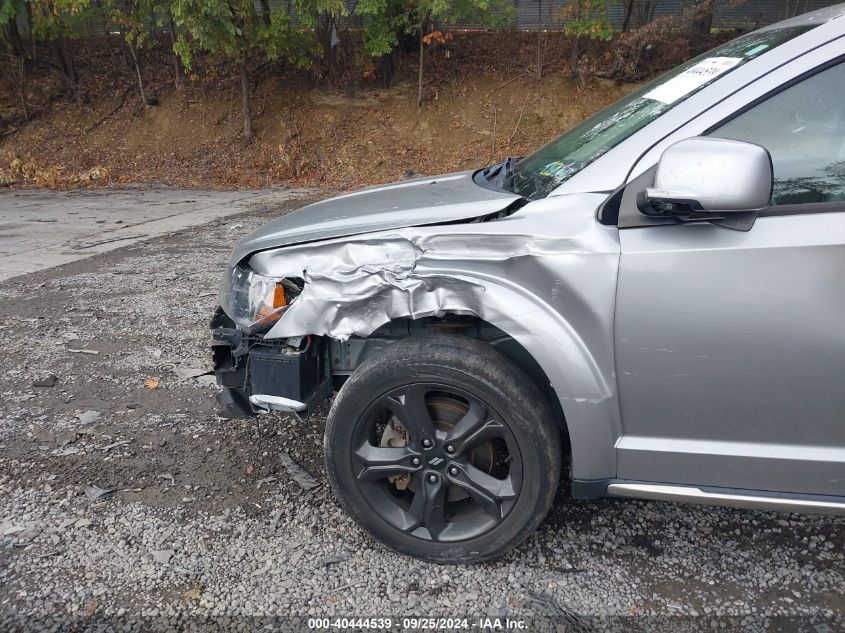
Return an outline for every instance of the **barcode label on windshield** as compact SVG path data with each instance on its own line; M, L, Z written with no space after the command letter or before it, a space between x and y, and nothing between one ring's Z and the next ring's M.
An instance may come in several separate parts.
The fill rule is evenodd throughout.
M703 60L644 95L644 97L667 104L671 104L684 97L728 71L743 60L738 57L711 57Z

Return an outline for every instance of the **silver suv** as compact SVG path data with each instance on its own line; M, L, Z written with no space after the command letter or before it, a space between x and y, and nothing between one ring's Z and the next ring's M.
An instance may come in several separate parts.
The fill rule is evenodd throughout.
M497 556L522 541L538 526L553 501L564 465L573 497L620 496L811 512L845 513L845 21L843 4L755 31L692 60L575 127L529 156L480 170L396 183L312 204L260 228L234 248L213 323L213 350L222 403L235 415L275 409L306 417L337 389L327 420L324 445L329 477L341 504L361 526L398 551L437 562L468 562Z

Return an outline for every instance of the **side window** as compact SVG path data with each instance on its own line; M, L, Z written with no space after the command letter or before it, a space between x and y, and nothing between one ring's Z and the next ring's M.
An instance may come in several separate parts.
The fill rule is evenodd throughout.
M827 202L845 200L845 62L818 73L780 92L716 129L710 135L755 143L769 149L774 167L774 184L771 204L776 205Z

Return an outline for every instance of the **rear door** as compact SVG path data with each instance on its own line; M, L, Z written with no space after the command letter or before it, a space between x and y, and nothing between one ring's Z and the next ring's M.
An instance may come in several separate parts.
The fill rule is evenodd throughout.
M776 181L771 203L748 233L702 223L653 226L620 222L621 257L615 326L617 371L623 430L617 445L618 476L622 479L719 487L831 495L845 495L845 63L829 63L766 96L708 131L711 135L758 143L770 150ZM636 189L650 185L648 171L627 187L625 198L630 206Z

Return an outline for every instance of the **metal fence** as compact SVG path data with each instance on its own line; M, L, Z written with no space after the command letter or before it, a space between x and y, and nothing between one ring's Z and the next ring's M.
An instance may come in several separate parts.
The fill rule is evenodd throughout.
M717 1L714 11L713 28L732 29L754 29L798 14L836 4L836 1L822 0L761 0L725 1L721 2ZM566 26L567 6L571 5L571 0L514 0L515 18L503 29L530 30L542 29L561 30ZM691 0L657 0L651 5L650 16L655 17L663 15L680 15L689 4ZM623 0L607 0L607 15L613 28L620 31L623 25L625 8ZM459 28L484 28L480 23L467 22L455 25Z
M830 0L721 0L717 0L713 23L714 28L749 30L779 21L788 17L838 3ZM567 7L573 0L512 0L513 14L499 21L502 25L494 30L562 30L566 24ZM82 36L101 36L109 32L113 34L119 33L119 27L106 21L96 14L84 16L67 16L66 20L72 30ZM665 15L680 15L692 0L653 0L649 12L650 18ZM624 0L607 0L607 15L614 29L621 30L624 18ZM354 11L358 0L346 0L347 14L338 21L341 27L355 27L359 23ZM441 24L441 28L473 30L479 29L492 30L480 21L474 22L470 20L453 24ZM286 5L293 20L297 20L296 11L291 0L270 0L271 9ZM29 32L25 16L18 15L19 30L23 33ZM160 16L156 23L167 24L165 16ZM260 4L256 1L256 9L260 11ZM633 24L638 24L635 17Z

